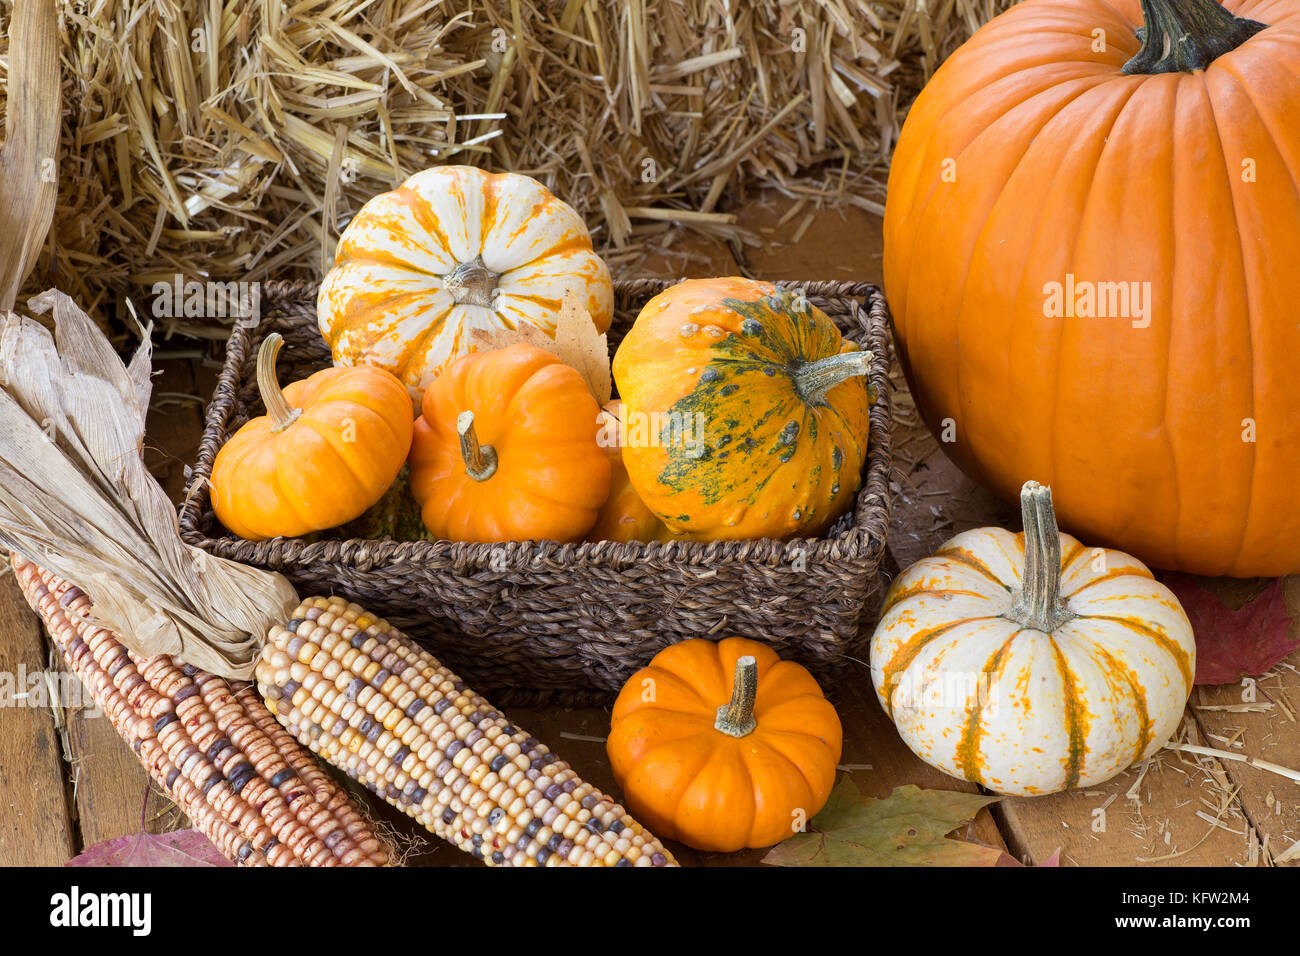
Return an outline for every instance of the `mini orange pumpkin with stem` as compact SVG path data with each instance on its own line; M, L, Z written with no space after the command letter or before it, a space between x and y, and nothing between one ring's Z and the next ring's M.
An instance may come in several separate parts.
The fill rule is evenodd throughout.
M579 541L591 529L610 489L611 464L597 440L599 406L579 373L547 351L523 343L466 355L452 362L424 392L409 459L411 488L428 531L442 539L483 543L526 540Z
M614 705L607 750L615 780L624 791L627 806L658 833L701 850L720 852L769 846L787 838L824 806L833 786L842 747L842 727L834 708L824 697L815 679L799 664L783 660L767 645L739 637L716 642L696 638L667 647L626 683Z
M358 517L380 499L398 474L411 445L413 414L407 388L391 373L374 367L328 368L280 389L274 365L283 341L278 333L269 333L261 344L256 365L257 384L268 414L248 422L218 451L211 474L211 497L215 515L231 532L250 540L297 536L337 526Z

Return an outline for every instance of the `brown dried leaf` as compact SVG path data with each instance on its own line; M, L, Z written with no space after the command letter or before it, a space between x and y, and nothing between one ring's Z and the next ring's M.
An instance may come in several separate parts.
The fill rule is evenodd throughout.
M514 329L491 329L475 328L470 331L470 336L478 351L485 351L504 348L521 343L531 345L560 356L560 352L555 342L547 333L535 326L525 323Z
M598 332L589 312L579 306L576 295L567 294L556 319L555 342L561 360L577 370L587 383L601 407L610 400L612 393L612 377L607 336Z

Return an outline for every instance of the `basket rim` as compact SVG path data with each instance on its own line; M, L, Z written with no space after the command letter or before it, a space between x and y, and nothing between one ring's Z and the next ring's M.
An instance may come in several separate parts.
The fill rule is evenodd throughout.
M493 543L355 538L317 541L280 537L259 541L211 537L200 527L210 503L209 479L216 453L224 443L242 382L241 372L256 328L238 324L231 330L218 383L206 408L204 429L179 515L180 534L186 543L223 558L284 570L307 565L329 564L365 571L396 564L499 574L572 568L620 570L658 560L701 571L723 565L779 565L798 559L841 564L873 575L884 551L891 508L889 482L892 470L889 311L883 291L874 283L827 280L761 280L816 298L843 301L862 327L862 338L875 355L867 378L877 394L869 414L868 453L864 479L856 495L851 526L831 537L657 542L558 542L549 540ZM273 280L263 285L264 315L272 315L308 301L315 310L316 284L311 280ZM615 296L635 299L654 295L684 279L614 279Z

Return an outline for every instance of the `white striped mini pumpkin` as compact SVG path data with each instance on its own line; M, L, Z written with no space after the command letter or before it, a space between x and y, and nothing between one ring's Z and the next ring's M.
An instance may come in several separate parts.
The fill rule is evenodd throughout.
M452 360L475 349L470 330L512 329L526 323L553 335L556 316L566 295L573 293L602 333L608 328L614 305L609 269L594 251L588 230L576 212L533 178L511 173L491 174L470 166L441 166L418 172L397 188L368 200L340 237L334 265L323 281L317 299L318 322L337 365L376 365L397 374L417 401L432 380Z
M925 761L947 773L1004 794L1033 795L1098 784L1160 749L1178 725L1196 672L1193 629L1176 597L1137 559L1117 551L1089 547L1058 531L1049 489L1030 481L1022 489L1023 535L992 527L963 532L905 571L892 585L871 644L871 673L877 695L909 747Z

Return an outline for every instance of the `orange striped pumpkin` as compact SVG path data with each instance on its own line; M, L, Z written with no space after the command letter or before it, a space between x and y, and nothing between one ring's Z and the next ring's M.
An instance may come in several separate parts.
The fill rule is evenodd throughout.
M533 178L515 174L490 174L469 166L441 166L417 173L396 189L369 200L340 237L334 265L321 284L317 304L320 330L332 349L335 365L376 365L395 373L407 386L416 402L433 379L451 360L474 350L472 329L499 330L529 324L553 335L556 315L566 295L575 294L602 333L608 328L614 304L609 270L593 250L589 233L577 213Z
M992 527L963 532L908 569L892 586L871 645L871 672L877 695L909 747L925 761L947 773L1004 794L1033 795L1098 784L1158 750L1176 729L1191 689L1195 667L1195 645L1190 624L1179 602L1139 561L1121 552L1085 546L1071 536L1058 533L1049 489L1029 481L1022 490L1023 535Z

